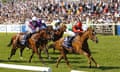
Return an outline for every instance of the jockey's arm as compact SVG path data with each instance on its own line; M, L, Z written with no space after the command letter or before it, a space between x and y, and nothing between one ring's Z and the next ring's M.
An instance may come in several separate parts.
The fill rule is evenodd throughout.
M28 28L35 29L35 27L31 24L27 25L30 27Z
M78 33L83 33L83 30L78 29L77 30L75 26L72 28L73 32Z
M78 31L74 25L72 28L72 31L76 33L77 32L79 32L79 29Z

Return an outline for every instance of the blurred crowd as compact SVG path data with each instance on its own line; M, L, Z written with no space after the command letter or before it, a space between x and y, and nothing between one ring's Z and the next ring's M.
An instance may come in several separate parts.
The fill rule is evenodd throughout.
M117 22L119 17L120 17L120 2L116 0L115 0L111 2L98 1L90 2L81 2L81 0L79 1L73 2L75 1L68 2L62 1L62 0L58 2L54 2L48 1L43 3L43 1L41 0L18 0L14 1L15 0L5 3L0 2L0 24L6 23L9 24L22 24L27 20L25 19L30 19L34 16L38 17L39 18L44 19L47 24L49 24L55 19L61 19L61 21L68 23L75 20L76 16L80 18L81 20L87 22L85 21L97 22Z

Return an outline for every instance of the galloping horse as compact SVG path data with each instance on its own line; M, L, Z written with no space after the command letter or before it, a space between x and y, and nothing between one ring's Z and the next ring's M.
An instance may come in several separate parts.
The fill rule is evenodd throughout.
M57 41L58 40L61 38L62 38L63 35L66 30L66 28L67 28L65 24L60 24L60 26L58 30L54 30L53 39L53 41Z
M20 51L22 57L22 53L25 47L27 47L31 49L32 49L32 54L29 60L30 63L32 58L34 54L34 53L38 53L37 54L41 60L42 62L42 58L40 52L38 50L39 46L43 46L40 44L44 43L43 40L45 41L51 39L52 35L51 37L51 34L48 33L48 30L42 30L34 34L29 38L27 42L28 44L25 46L20 44L22 43L20 43L23 38L24 33L19 33L12 37L10 43L7 45L10 46L12 45L12 48L11 53L9 58L8 56L9 61L13 55L15 55L17 49L20 48ZM43 47L40 47L40 51L42 48Z
M58 30L54 30L53 32L53 36L52 41L54 42L60 39L61 37L62 39L62 35L63 37L65 30L66 32L66 28L67 28L65 24L60 24L60 28ZM48 48L53 48L54 53L55 53L55 49L56 48L52 47L52 43Z
M91 55L91 53L87 44L86 46L87 43L87 40L90 39L96 42L98 42L97 38L92 28L88 28L87 31L86 31L81 35L77 34L79 35L76 35L72 42L72 46L74 51L74 53L82 54L86 56L87 56L89 64L89 67L91 67L91 61L93 61L95 63L96 67L100 67L99 66ZM65 61L69 67L71 67L67 58L68 50L67 52L67 48L66 50L63 45L64 39L64 37L60 39L55 42L54 43L53 45L55 49L59 50L61 54L58 59L57 62L56 67L58 67L58 65L62 58L64 58Z

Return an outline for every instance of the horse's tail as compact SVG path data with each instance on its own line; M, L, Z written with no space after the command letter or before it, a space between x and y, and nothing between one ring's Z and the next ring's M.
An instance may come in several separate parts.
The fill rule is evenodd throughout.
M6 46L10 47L11 46L13 42L13 38L12 37L8 45Z
M16 40L17 35L14 35L11 39L8 45L6 46L10 47L12 44L14 40L15 38Z

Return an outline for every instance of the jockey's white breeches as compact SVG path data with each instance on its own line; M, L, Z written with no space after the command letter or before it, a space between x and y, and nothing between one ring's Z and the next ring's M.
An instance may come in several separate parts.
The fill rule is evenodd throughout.
M28 29L26 31L30 33L33 33L37 31L30 28L26 28Z
M66 32L63 32L69 36L75 36L76 34L74 32L67 29Z

